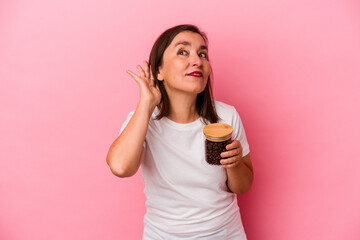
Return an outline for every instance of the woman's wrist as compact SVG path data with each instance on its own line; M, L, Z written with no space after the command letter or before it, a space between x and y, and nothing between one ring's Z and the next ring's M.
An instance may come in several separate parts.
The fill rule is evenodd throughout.
M142 101L139 101L138 106L137 104L137 108L136 110L146 114L149 118L150 118L156 106L152 106L152 105Z

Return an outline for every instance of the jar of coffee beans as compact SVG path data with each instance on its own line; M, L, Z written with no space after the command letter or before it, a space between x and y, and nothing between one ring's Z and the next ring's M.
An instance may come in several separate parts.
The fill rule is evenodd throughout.
M232 135L233 129L230 125L223 123L212 123L214 124L210 124L206 125L203 129L203 132L206 138L205 143L205 154L206 160L209 164L216 165L220 165L221 155L222 152L227 151L226 149L226 145L230 144L232 141Z

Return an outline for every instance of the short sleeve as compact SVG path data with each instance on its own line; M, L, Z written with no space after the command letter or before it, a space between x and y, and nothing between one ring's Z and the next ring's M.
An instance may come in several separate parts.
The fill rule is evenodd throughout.
M250 153L250 150L249 145L247 141L245 130L242 123L241 119L238 113L235 108L234 106L233 108L234 112L233 119L233 139L239 140L241 144L243 150L242 155L243 157Z
M135 111L131 111L128 115L120 130L119 135L120 137L120 135L125 128L129 122ZM146 143L144 140L143 146L144 148L146 147Z

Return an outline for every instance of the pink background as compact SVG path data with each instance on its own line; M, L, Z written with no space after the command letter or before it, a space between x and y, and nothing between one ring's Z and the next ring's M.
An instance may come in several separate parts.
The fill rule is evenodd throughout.
M91 1L58 0L50 1L1 0L0 8L0 239L8 240L119 239L140 239L142 234L142 218L145 211L143 189L139 173L132 178L120 179L112 175L105 161L108 148L117 135L129 111L135 108L139 96L137 84L125 73L126 69L136 70L135 66L147 58L157 36L167 28L183 23L194 23L207 33L210 41L210 56L214 72L214 92L216 99L236 106L242 118L250 145L255 177L253 188L238 199L245 228L249 240L359 239L360 199L359 123L360 119L360 6L359 1L322 1L318 0L270 1L265 0L247 1L203 1L146 1L125 3L117 0Z

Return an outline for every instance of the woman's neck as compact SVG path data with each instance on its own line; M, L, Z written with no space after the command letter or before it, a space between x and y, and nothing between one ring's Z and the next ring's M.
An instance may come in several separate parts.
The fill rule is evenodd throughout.
M168 116L166 117L173 121L179 123L189 123L194 121L198 119L200 117L199 116L196 109L196 95L191 97L182 95L184 96L180 96L176 97L172 96L170 99L170 111Z

